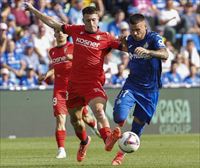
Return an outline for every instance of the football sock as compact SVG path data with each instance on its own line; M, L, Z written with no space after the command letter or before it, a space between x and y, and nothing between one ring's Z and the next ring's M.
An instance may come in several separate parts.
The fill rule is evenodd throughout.
M65 145L66 131L64 130L56 130L55 137L56 135L56 140L58 148L61 147L63 147L64 149Z
M137 123L134 121L133 120L132 127L131 131L135 133L140 137L143 131L145 124L142 125Z
M81 143L83 142L83 144L85 140L86 141L88 137L87 134L86 130L81 131L83 132L79 132L75 131L76 134L79 139L80 139ZM87 143L86 142L86 144L87 144Z
M101 128L99 131L99 132L101 136L105 143L106 138L109 136L110 136L111 132L111 129L108 127L103 127L105 128Z

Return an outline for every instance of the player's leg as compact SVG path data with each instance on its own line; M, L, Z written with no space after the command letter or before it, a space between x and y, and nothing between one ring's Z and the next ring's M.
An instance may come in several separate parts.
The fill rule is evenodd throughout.
M87 134L85 124L82 118L82 110L83 106L78 106L80 107L72 108L68 108L68 112L69 110L71 124L73 125L76 135L80 140L81 141L80 144L79 149L77 153L77 160L80 162L85 158L87 149L90 143L91 139Z
M131 109L134 105L135 103L135 99L133 94L131 90L129 89L122 89L118 95L115 101L113 115L114 122L118 124L121 127L125 124L126 120Z
M97 136L101 138L100 134L97 128L97 122L95 118L88 112L88 107L86 106L85 105L82 112L82 116L84 121L91 129L93 133L97 135Z
M136 117L135 116L132 123L132 127L131 131L137 134L138 136L139 137L140 137L144 129L145 123L145 121L141 121ZM112 165L121 165L124 158L126 154L126 153L120 150L119 150L116 155L112 162Z
M58 90L54 90L53 107L54 111L54 115L56 118L56 125L55 134L58 150L56 158L61 159L66 157L65 147L66 131L65 124L66 120L66 116L68 113L66 105L65 94L66 93Z
M135 92L134 95L136 102L137 102L135 107L134 114L133 113L134 117L132 124L132 128L131 131L137 134L139 138L141 136L144 129L146 123L148 123L148 125L150 121L153 116L154 112L155 112L158 101L159 94L158 92L152 93L147 93L143 94ZM121 151L118 151L117 155L115 157L112 162L112 165L118 165L122 164L122 162L125 156L125 153Z
M98 123L99 129L100 134L105 143L105 148L107 151L111 151L114 145L121 135L121 131L118 127L113 130L113 132L110 128L110 125L107 117L105 113L106 104L107 98L106 100L103 96L101 97L96 97L90 100L89 104L96 118Z
M56 116L56 133L55 133L57 145L58 147L58 152L56 158L60 159L65 158L66 158L65 146L66 132L65 124L66 120L66 114L60 114Z

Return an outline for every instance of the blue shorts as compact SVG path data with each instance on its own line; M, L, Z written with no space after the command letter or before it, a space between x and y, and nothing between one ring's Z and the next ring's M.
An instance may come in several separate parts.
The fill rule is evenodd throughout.
M144 122L149 124L154 113L155 113L157 104L158 103L159 93L158 91L154 92L140 92L135 90L129 86L124 86L124 87L120 92L117 97L115 101L113 116L116 123L119 123L125 121L127 118L129 113L134 105L135 105L133 116L137 117L141 122Z

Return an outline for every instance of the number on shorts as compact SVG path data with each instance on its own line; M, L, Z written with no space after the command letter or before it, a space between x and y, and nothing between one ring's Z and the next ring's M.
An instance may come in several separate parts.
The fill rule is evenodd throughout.
M126 96L126 94L130 91L126 90L122 90L119 95L118 98L121 98Z
M55 96L53 99L53 106L56 106L57 104L57 98Z
M66 91L66 100L68 100L68 97L69 95L68 91Z

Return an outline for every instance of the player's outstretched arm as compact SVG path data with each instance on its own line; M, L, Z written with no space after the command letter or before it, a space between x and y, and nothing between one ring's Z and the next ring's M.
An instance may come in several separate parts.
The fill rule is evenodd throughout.
M149 50L142 47L138 47L135 49L135 53L140 56L143 57L153 57L158 58L163 60L167 60L168 56L168 53L166 49L164 48L156 50Z
M25 2L23 4L25 8L25 10L29 10L30 12L34 13L36 17L38 17L41 21L49 26L54 29L56 29L60 31L61 29L62 23L59 22L53 19L53 18L46 15L37 10L31 3Z

